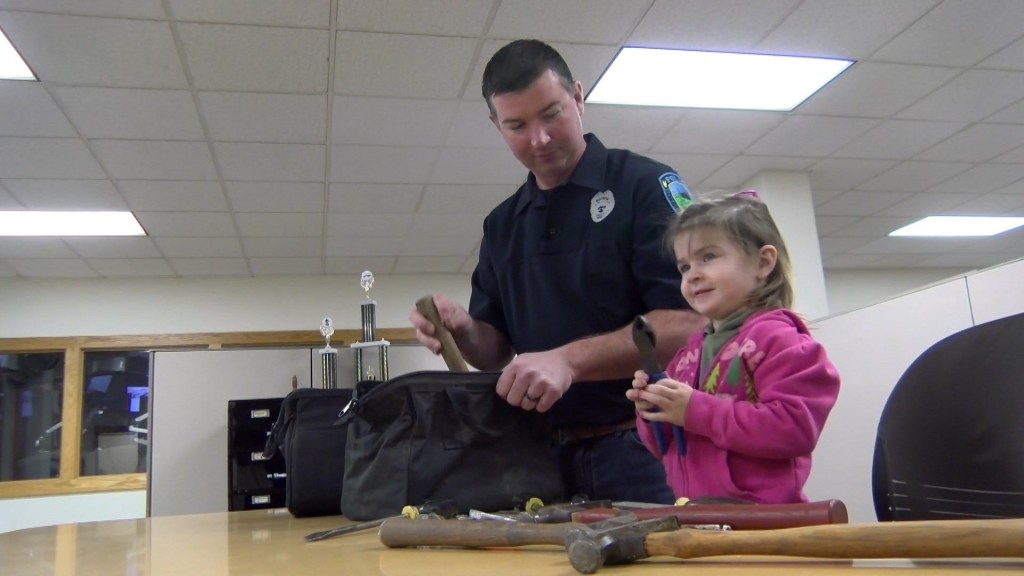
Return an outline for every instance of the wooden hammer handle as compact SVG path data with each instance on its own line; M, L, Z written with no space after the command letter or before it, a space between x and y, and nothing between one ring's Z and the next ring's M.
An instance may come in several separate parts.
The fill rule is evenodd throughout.
M853 524L838 524L759 531L716 532L686 529L671 532L647 534L643 545L650 556L671 556L689 558L723 555L774 555L819 558L935 558L1024 557L1024 519L1001 519L997 520L940 520Z
M728 525L734 530L755 530L776 529L849 522L846 506L842 501L833 499L813 502L786 504L692 504L651 508L629 509L629 513L633 514L640 520L668 516L675 516L681 525L696 525L711 524ZM588 524L609 519L624 512L621 510L606 508L594 508L572 513L572 521Z
M573 526L569 523L551 524L538 524L489 520L465 520L392 518L385 521L380 527L379 538L384 545L392 548L403 547L433 546L473 548L496 547L511 547L545 544L563 546L567 532Z
M428 320L433 324L435 331L435 337L441 342L441 355L450 371L455 372L468 372L468 367L450 332L444 325L434 302L432 295L427 295L416 301L416 309Z

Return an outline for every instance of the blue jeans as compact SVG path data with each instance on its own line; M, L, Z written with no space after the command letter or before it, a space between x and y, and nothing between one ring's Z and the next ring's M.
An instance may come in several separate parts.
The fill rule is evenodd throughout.
M625 430L608 435L559 446L558 453L567 498L585 494L590 500L609 499L617 502L626 501L666 504L674 503L674 496L667 483L663 465L641 444L636 430Z

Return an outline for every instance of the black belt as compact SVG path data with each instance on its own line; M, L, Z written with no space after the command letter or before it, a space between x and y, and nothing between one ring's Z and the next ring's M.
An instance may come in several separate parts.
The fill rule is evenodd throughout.
M631 418L617 423L594 425L575 425L567 426L556 429L556 437L559 444L562 445L570 444L586 440L610 435L619 432L637 428L635 418Z

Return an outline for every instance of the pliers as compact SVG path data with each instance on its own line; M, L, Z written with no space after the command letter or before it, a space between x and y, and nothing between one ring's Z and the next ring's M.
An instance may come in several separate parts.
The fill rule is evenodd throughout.
M653 329L643 315L637 315L632 324L632 336L639 353L643 370L648 374L650 384L667 377L666 373L662 368L657 358L655 345L656 339ZM652 423L655 439L661 454L667 453L667 443L661 423ZM672 424L672 432L678 454L683 455L686 451L685 437L681 427ZM656 407L651 410L656 411Z

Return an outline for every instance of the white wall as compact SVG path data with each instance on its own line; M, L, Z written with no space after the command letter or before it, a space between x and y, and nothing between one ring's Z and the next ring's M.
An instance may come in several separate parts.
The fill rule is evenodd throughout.
M66 523L70 523L141 518L145 516L146 506L146 490L92 494L6 499L0 501L0 533L22 529Z
M829 304L829 316L865 307L949 278L964 275L968 270L951 268L945 269L922 269L909 268L905 269L866 270L860 269L837 269L825 271L826 287Z

